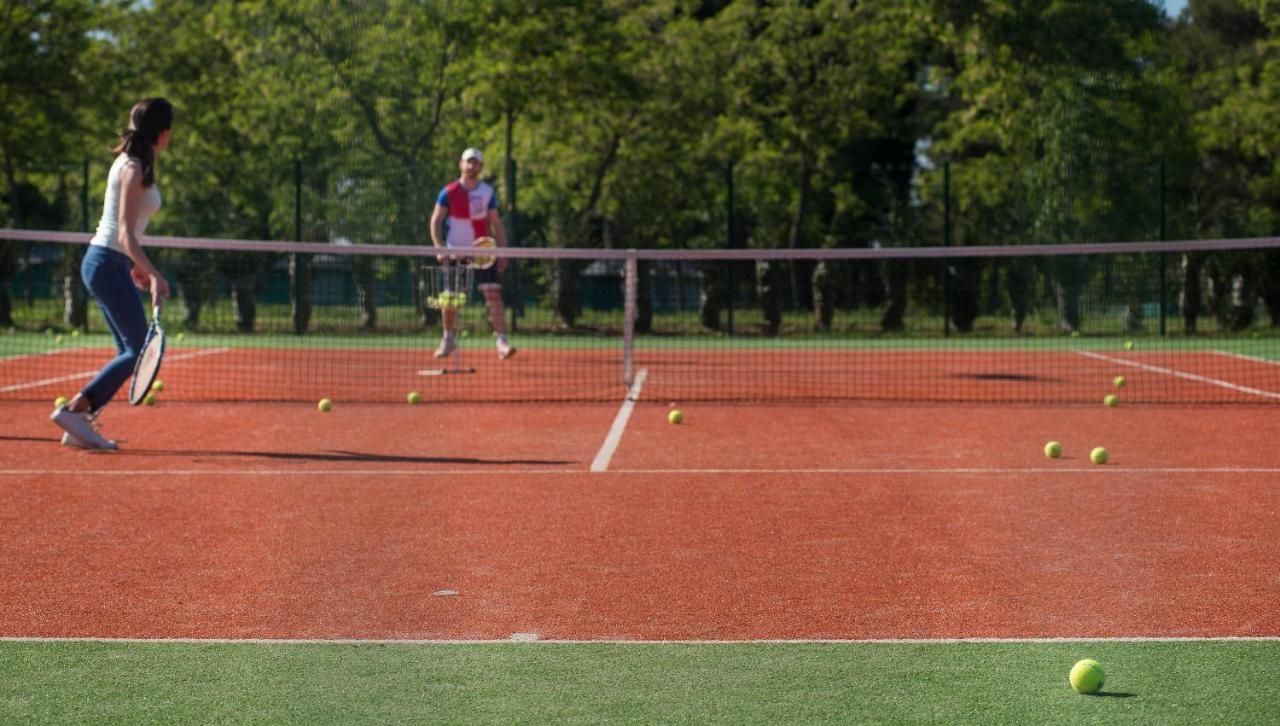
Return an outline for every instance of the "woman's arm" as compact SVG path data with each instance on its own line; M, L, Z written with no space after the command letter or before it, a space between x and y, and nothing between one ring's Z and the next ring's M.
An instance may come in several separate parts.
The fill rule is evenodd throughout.
M145 189L142 184L142 171L134 164L125 164L121 170L120 179L121 191L118 210L117 231L118 240L127 255L134 263L131 275L136 285L141 289L151 291L153 306L159 299L168 297L169 291L168 284L148 258L134 229Z

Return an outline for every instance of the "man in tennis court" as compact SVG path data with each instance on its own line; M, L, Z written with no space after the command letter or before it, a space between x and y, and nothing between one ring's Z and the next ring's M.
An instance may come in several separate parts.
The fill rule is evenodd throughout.
M122 132L120 145L114 150L117 155L109 171L101 220L84 258L81 271L83 282L98 304L116 344L117 354L70 402L54 411L50 419L64 430L62 445L92 449L116 449L118 444L99 433L96 418L130 376L146 338L148 323L137 290L149 291L153 305L169 295L169 286L142 248L141 239L148 222L162 202L155 181L155 157L169 145L173 110L171 104L161 97L141 100L131 110L128 127Z
M470 247L481 237L492 236L498 246L505 246L506 240L493 187L479 178L483 168L483 154L478 148L468 148L462 154L460 161L460 178L442 188L429 223L433 245L437 247ZM499 358L506 359L515 354L517 350L507 342L500 279L507 266L506 258L498 258L495 266L475 271L477 287L485 299L493 329L497 333L496 345ZM456 347L457 309L445 307L442 311L443 338L435 353L436 358L447 357Z

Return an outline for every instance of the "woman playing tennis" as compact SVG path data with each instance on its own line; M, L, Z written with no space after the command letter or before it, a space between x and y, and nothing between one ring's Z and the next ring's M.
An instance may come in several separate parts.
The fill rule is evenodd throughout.
M71 401L53 412L51 419L64 430L62 445L91 449L116 449L118 445L101 434L96 424L99 413L131 375L149 329L143 306L135 289L149 291L153 306L169 295L169 286L142 249L141 238L150 217L160 206L161 200L156 181L156 156L169 145L173 106L164 98L150 98L135 103L108 176L102 217L82 263L81 276L90 294L95 298L115 341L118 353Z

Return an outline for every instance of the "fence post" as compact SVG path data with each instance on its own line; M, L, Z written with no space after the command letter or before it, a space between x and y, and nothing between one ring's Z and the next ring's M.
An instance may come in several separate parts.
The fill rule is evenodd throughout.
M511 108L507 108L506 130L506 189L509 208L507 232L507 244L512 247L519 246L517 194L517 163L513 157L513 134L514 114ZM520 295L519 277L520 267L518 260L510 259L508 264L511 269L509 276L511 283L509 322L510 332L515 333L517 329L517 322L523 307Z
M943 247L950 247L952 240L951 215L951 164L949 160L944 162L944 226ZM950 337L950 315L951 305L950 282L950 260L944 257L942 266L944 309L944 337Z
M1165 160L1161 159L1159 164L1158 191L1159 240L1164 242L1167 238L1166 213L1166 165ZM1167 301L1167 253L1161 251L1160 258L1160 306L1159 329L1161 337L1166 335Z
M726 210L726 249L733 249L735 245L734 231L735 225L734 194L734 164L732 160L727 165L726 175L727 187ZM727 271L726 288L727 322L727 334L732 337L734 333L734 293L736 287L734 277L734 264L731 260L726 262Z

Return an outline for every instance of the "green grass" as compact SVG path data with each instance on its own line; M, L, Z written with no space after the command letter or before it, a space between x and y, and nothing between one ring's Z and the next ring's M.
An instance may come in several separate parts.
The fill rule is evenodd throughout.
M549 722L685 722L1036 723L1274 723L1280 710L1280 641L908 644L487 644L477 645L209 644L68 642L0 642L0 710L8 722L399 722L418 721ZM1071 664L1083 657L1097 658L1108 672L1102 695L1081 696L1065 683Z

